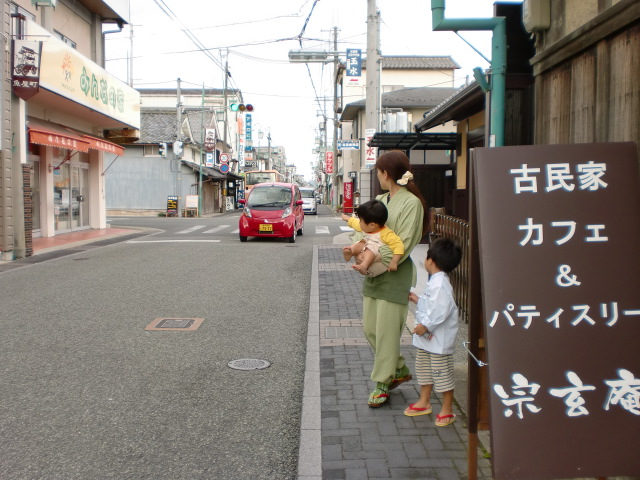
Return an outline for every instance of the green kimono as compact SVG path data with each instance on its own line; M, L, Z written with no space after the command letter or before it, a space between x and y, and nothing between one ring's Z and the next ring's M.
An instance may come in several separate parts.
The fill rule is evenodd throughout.
M405 188L401 188L387 204L388 192L375 198L381 201L387 206L389 215L386 225L394 231L403 241L405 248L405 253L400 262L397 271L387 272L373 278L365 277L363 289L363 321L364 333L374 352L374 366L370 378L375 382L389 383L395 377L396 371L405 366L404 357L400 355L400 337L406 321L408 310L408 297L411 287L415 285L417 275L415 267L409 255L422 236L424 210L420 200ZM380 251L383 263L388 264L393 254L387 246L381 246Z

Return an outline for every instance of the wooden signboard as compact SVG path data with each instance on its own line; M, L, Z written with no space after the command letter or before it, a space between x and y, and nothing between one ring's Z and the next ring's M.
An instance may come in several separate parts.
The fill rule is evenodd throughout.
M476 148L474 180L489 383L491 423L492 461L495 479L602 477L640 474L640 184L636 144L629 143Z

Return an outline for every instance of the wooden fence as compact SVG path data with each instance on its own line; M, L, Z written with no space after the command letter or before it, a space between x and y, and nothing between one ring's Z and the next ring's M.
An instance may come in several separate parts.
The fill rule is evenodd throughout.
M445 208L430 208L431 228L430 241L440 238L447 237L456 241L460 246L462 250L462 259L460 265L449 274L450 281L454 290L456 301L458 305L460 315L466 324L469 322L470 298L470 231L468 222L459 218L444 214Z

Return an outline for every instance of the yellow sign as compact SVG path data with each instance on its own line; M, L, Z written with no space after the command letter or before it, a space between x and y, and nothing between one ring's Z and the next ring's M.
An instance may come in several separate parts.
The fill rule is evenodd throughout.
M29 36L43 37L44 41L42 45L40 76L40 86L61 96L65 97L134 128L140 128L140 95L137 91L118 79L84 56L55 37L49 32L33 21L27 21L27 27Z

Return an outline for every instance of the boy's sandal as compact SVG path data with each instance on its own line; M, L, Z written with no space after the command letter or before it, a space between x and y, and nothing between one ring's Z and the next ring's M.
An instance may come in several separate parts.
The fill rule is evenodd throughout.
M437 414L436 417L435 425L440 427L447 426L455 422L456 418L456 414L442 415Z
M415 403L414 404L410 404L404 411L404 415L409 416L414 416L427 415L432 413L432 408L424 408L414 407Z
M369 395L368 405L373 408L376 408L381 406L388 402L389 397L388 392L389 387L386 384L378 383L377 388Z

